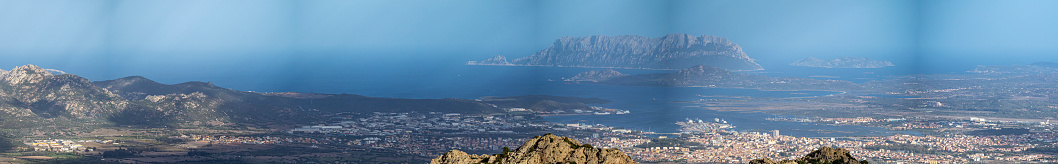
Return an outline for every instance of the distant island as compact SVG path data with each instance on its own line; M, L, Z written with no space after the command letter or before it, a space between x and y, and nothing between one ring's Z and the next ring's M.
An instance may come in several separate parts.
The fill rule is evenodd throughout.
M831 68L879 68L891 66L895 66L891 62L887 61L883 61L870 59L865 57L844 57L831 60L828 61L812 57L802 59L790 64L794 66L816 67Z
M860 89L860 85L846 81L830 80L820 80L805 78L783 77L772 77L760 75L733 72L723 69L715 67L701 65L697 65L689 68L680 70L674 73L664 73L629 75L621 73L611 69L590 71L581 73L573 77L564 79L566 81L577 83L586 83L608 85L643 86L699 87L730 88L747 88L769 90L811 90L844 91Z
M580 67L603 68L652 69L666 69L670 70L681 69L697 65L704 65L721 68L733 71L764 70L761 66L743 52L740 46L724 38L709 35L695 36L684 34L669 34L665 36L655 38L633 35L605 36L601 35L585 37L566 37L558 39L549 47L530 56L509 60L504 56L497 56L481 61L468 61L467 65L524 66Z

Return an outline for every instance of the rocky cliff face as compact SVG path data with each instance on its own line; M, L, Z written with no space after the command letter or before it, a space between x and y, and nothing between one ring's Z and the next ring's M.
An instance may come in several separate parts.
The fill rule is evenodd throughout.
M516 59L508 63L498 61L502 56L479 62L468 62L468 64L491 65L518 65L541 66L577 67L631 68L636 69L680 69L698 65L707 65L732 70L759 70L764 69L745 54L739 46L724 38L709 35L695 36L684 34L670 34L662 37L654 38L632 35L610 36L566 37L557 40L549 47L536 53L532 56Z
M867 164L867 161L859 161L854 158L849 151L841 148L836 148L824 147L814 151L803 157L796 160L791 160L775 161L767 158L763 159L758 159L750 161L749 164L788 164L811 163L838 164Z
M895 66L891 62L887 61L872 60L868 58L862 57L844 57L835 59L828 61L812 57L802 59L790 64L794 66L819 67L828 68L879 68L891 66Z
M0 80L0 112L6 113L10 117L41 117L48 118L55 117L84 118L106 116L119 111L128 105L128 102L104 89L96 87L84 78L69 74L54 75L39 67L31 65L17 67L3 74Z
M457 150L453 150L432 160L430 164L451 164L484 163L519 164L564 163L593 164L623 164L636 163L627 155L615 149L603 149L595 148L587 144L582 144L573 139L547 134L542 136L538 136L528 141L517 149L512 151L505 151L500 154L490 155L473 155Z

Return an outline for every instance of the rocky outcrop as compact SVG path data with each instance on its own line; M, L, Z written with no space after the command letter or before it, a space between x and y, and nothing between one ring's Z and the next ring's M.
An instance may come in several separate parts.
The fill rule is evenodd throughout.
M762 70L763 68L743 52L740 46L724 38L709 35L695 36L684 34L670 34L656 38L631 35L611 36L567 37L558 39L549 47L530 56L516 59L507 63L505 57L499 56L480 62L467 62L472 65L514 65L537 66L573 67L623 68L638 69L681 69L696 65L705 65L732 70Z
M2 78L2 81L10 85L18 85L27 83L31 84L36 83L43 81L45 77L52 76L52 74L41 68L37 66L33 65L26 65L24 66L20 66L15 68L10 71L6 72Z
M518 164L567 163L590 164L621 164L636 163L627 155L616 149L605 149L595 148L588 144L582 144L578 141L565 137L561 137L550 134L546 134L542 136L537 136L528 141L517 149L512 151L505 149L501 154L487 155L473 155L457 150L453 150L431 160L431 164L450 164L483 163Z
M17 67L4 74L0 80L0 106L4 106L3 112L15 117L56 117L85 118L109 115L119 111L129 104L128 102L104 89L96 87L84 78L70 74L53 75L46 70L34 65L27 65Z
M849 151L841 148L822 147L822 148L816 150L803 157L799 158L795 160L791 160L775 161L767 158L763 159L756 159L749 162L749 164L787 164L810 163L837 164L867 164L867 161L859 161L854 158Z
M891 62L887 61L873 60L868 58L862 57L844 57L831 60L828 61L812 57L802 59L790 64L794 66L819 67L828 68L881 68L883 67L894 66Z
M584 72L577 75L564 81L588 81L595 82L604 81L615 78L619 77L628 76L627 74L623 74L619 72L612 69L606 69L604 70L596 70Z

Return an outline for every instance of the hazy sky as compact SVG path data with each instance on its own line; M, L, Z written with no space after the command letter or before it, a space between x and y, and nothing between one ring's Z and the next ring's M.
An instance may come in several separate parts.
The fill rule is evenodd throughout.
M1058 61L1058 10L1052 10L1058 1L952 0L911 1L907 0L831 1L809 0L793 1L761 0L717 1L610 0L476 1L457 0L435 1L418 0L360 1L195 0L165 1L82 1L0 1L0 67L5 70L18 65L33 64L75 72L94 80L117 78L130 75L187 75L210 71L216 76L227 74L263 74L298 67L356 64L403 64L421 62L448 62L458 65L467 60L477 60L496 55L515 57L527 56L550 45L555 39L565 36L612 35L640 35L657 37L670 33L722 36L740 44L750 56L765 64L785 64L809 56L828 58L843 56L862 56L895 61L899 65L939 63L957 61L961 64L1025 64L1037 61Z

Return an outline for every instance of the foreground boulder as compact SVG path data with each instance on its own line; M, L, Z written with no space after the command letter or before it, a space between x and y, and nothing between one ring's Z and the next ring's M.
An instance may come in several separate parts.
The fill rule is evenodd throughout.
M774 161L770 159L766 158L762 159L756 159L749 162L749 164L792 164L807 163L838 164L867 164L867 161L859 161L852 157L851 153L847 150L840 148L823 147L819 149L812 152L807 155L796 160L792 160Z
M527 142L515 150L511 151L505 148L501 154L487 155L476 155L470 154L457 150L450 151L432 160L430 164L454 164L477 163L516 164L565 163L590 164L628 164L637 163L631 159L632 158L616 149L605 149L595 148L588 144L581 144L579 141L565 137L561 137L550 134L546 134L542 136L537 136Z

